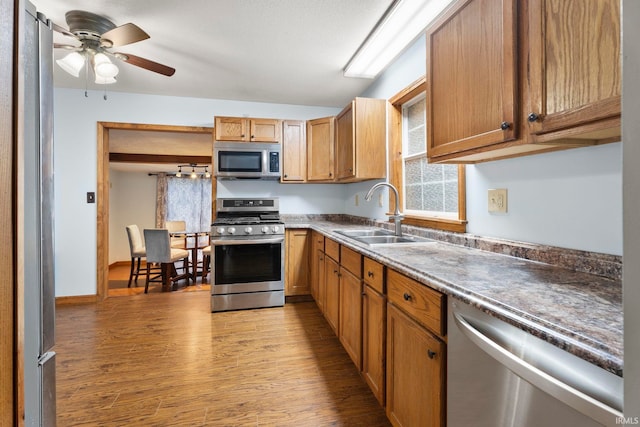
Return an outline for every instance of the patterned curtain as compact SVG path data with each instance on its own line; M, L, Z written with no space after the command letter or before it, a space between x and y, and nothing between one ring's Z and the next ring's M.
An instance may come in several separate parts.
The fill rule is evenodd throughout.
M196 179L186 178L178 178L170 176L166 178L166 214L165 221L186 221L186 231L209 231L211 223L211 179L200 177Z
M156 193L156 228L164 228L166 220L167 206L167 181L168 181L166 173L162 172L157 174Z

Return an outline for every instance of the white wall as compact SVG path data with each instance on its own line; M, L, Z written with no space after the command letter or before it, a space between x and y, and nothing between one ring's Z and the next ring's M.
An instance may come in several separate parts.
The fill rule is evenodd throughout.
M114 92L108 94L108 100L104 101L101 92L90 92L86 98L83 90L59 89L54 91L54 133L55 189L56 193L55 212L56 244L55 248L56 296L96 295L97 220L96 204L86 204L86 192L96 191L97 173L97 122L101 121L200 126L213 126L213 116L218 115L285 118L303 120L334 115L341 109L335 108L288 105L130 94ZM338 190L334 196L321 187L317 187L321 193L322 204L309 204L319 210L325 206L342 208L342 191ZM314 194L305 186L298 195L291 195L289 200L306 199ZM287 210L295 211L295 207L286 207Z
M129 245L125 227L132 224L138 225L141 233L144 228L155 228L156 188L156 177L142 172L127 172L110 170L109 205L109 264L119 261L130 261Z
M467 166L467 231L473 234L546 244L568 248L622 255L622 143L615 143L596 147L581 148L564 151L490 162ZM425 37L420 37L364 94L371 97L389 98L425 73L426 57ZM370 205L354 207L354 195L368 189L367 185L353 184L347 192L346 210L354 215L371 216L383 219L389 207L385 196L385 207L370 211ZM487 211L487 191L491 188L508 188L508 214L490 215Z

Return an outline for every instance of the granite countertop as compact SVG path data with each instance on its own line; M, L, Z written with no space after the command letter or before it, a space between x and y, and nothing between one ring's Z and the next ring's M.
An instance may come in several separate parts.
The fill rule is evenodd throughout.
M369 246L334 232L339 229L372 228L351 223L327 221L287 222L287 228L310 228L320 232L334 240L445 294L471 304L491 315L499 318L617 375L622 377L623 365L623 326L621 281L533 261L433 240L427 244Z

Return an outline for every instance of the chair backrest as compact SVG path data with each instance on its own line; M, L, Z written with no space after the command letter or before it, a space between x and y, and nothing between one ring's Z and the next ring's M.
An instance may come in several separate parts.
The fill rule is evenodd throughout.
M179 232L186 231L186 221L166 221L165 226L166 229L170 232Z
M166 263L171 262L171 251L169 233L168 229L144 229L144 237L145 241L147 262Z
M139 228L136 224L126 226L126 230L128 238L130 248L131 256L144 256L145 248Z

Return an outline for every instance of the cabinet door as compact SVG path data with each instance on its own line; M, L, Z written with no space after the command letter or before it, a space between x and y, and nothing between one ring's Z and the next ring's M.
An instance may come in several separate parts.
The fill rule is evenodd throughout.
M337 262L326 255L324 259L325 273L325 285L324 314L326 319L338 337L339 335L339 312L340 308L339 304L340 294L339 266Z
M272 142L277 143L281 142L282 121L277 119L250 119L250 140L253 142Z
M620 0L583 1L551 0L530 0L529 5L529 48L530 61L529 88L531 105L529 110L531 131L538 134L585 124L613 117L619 119L621 108L620 100L622 75L621 60Z
M310 232L308 229L290 229L286 231L286 257L285 292L285 296L300 295L309 295L311 290L310 286L309 251L309 241L308 237Z
M517 67L516 32L516 2L503 0L458 0L451 10L427 29L427 153L430 160L439 156L492 145L516 138L517 85L516 78Z
M387 415L394 426L421 426L442 427L444 418L444 365L446 358L444 344L425 329L399 310L389 302L387 324Z
M377 292L365 283L362 301L362 369L363 377L370 387L381 406L385 406L385 370L386 316L386 298L381 294Z
M306 125L304 121L297 121L285 120L283 123L283 131L282 148L283 162L282 181L291 182L302 182L306 180L307 159L306 152Z
M335 121L334 117L328 117L312 120L307 122L307 181L332 181L334 178L334 134L335 130L334 125Z
M324 313L325 283L325 279L324 252L319 250L313 250L312 263L311 293L320 311Z
M229 117L215 117L215 140L222 141L249 141L249 120L245 118Z
M359 371L361 367L362 325L362 284L361 279L350 272L345 268L340 266L340 298L339 303L340 307L339 320L339 337L342 344Z
M342 111L336 118L336 127L337 131L336 140L336 175L338 180L352 178L355 174L355 150L354 119L354 101L349 106Z

